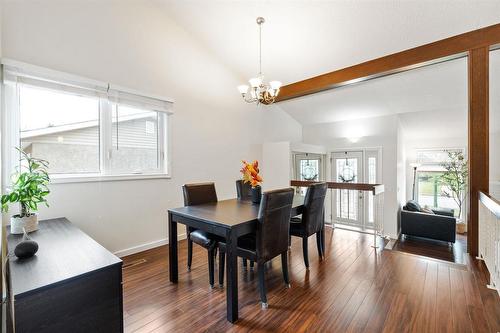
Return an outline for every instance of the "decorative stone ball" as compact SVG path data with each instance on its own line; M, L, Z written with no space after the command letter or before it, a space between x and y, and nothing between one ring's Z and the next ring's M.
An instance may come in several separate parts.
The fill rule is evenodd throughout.
M38 250L38 243L32 240L23 240L16 246L14 250L14 254L20 259L24 259L32 257Z

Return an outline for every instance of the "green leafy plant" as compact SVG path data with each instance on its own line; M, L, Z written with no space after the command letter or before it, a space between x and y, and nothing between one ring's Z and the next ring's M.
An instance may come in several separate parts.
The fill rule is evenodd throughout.
M19 217L24 217L32 215L32 212L37 212L39 204L44 204L48 207L46 197L50 192L48 186L49 182L48 167L49 163L44 160L31 157L20 148L15 148L21 153L20 164L16 172L12 177L12 185L9 192L1 196L1 208L2 212L7 212L9 208L9 203L19 203L20 207L20 212Z
M442 189L443 194L448 197L451 197L457 204L459 208L458 217L460 218L462 214L462 209L466 194L468 173L467 161L464 156L463 152L459 151L450 151L446 150L449 160L446 162L441 164L445 171L441 178L441 182L446 185L448 189Z

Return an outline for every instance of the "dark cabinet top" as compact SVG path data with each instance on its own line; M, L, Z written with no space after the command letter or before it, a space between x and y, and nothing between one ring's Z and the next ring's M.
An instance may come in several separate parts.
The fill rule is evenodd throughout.
M7 244L9 256L9 273L12 293L15 298L19 298L40 290L51 287L113 265L122 264L121 260L83 232L65 218L57 218L39 222L39 230L33 232L28 235L39 244L39 249L35 256L27 259L19 259L14 256L14 247L22 240L23 236L9 234Z

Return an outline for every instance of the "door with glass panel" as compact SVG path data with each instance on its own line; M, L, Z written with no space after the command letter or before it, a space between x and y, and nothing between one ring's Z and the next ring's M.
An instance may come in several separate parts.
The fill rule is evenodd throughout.
M319 181L323 179L323 160L322 155L318 154L304 153L294 153L295 167L295 177L294 179L306 181ZM297 193L301 195L306 195L307 187L301 187L297 189Z
M364 208L363 192L355 190L338 189L334 191L332 204L333 210L333 219L334 223L344 224L352 226L364 227L364 222L363 217L364 213L363 206ZM363 182L363 151L345 151L343 152L336 152L332 153L332 179L334 182L349 183L359 183Z

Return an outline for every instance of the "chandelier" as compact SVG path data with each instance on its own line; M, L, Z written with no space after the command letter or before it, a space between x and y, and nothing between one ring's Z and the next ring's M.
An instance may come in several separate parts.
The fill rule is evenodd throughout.
M263 17L258 17L256 21L259 27L259 72L258 76L249 80L250 85L241 85L237 87L242 96L245 102L249 103L264 104L268 105L273 103L278 95L282 84L280 81L270 81L268 85L264 81L264 77L262 73L262 25L265 21Z

